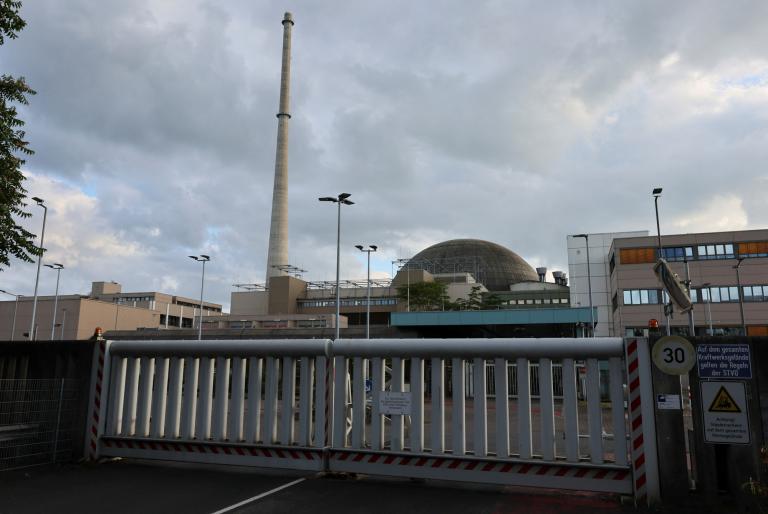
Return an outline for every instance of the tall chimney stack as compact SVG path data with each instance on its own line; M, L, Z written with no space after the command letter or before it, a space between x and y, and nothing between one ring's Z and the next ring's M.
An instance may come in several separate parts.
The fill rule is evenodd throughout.
M291 33L294 23L291 13L285 13L282 23L283 27L283 40L282 65L278 119L278 125L274 183L266 277L267 287L271 277L286 274L274 266L288 265L288 122L291 117L289 111L290 87Z

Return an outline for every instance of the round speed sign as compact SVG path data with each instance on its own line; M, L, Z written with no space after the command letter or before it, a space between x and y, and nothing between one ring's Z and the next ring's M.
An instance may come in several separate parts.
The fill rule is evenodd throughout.
M692 369L695 364L696 358L695 350L690 342L684 338L679 336L665 336L657 341L652 350L652 358L657 367L665 373L673 375L681 375L686 373Z

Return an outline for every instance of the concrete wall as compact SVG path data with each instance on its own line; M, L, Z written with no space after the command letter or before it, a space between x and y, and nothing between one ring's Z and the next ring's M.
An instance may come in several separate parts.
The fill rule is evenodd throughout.
M623 334L616 333L612 318L612 299L609 264L611 246L615 238L623 238L649 235L647 231L630 231L626 232L604 233L589 234L589 275L591 275L592 297L593 307L597 307L595 336L611 336ZM589 287L585 238L568 236L567 242L570 282L570 303L572 307L589 307Z

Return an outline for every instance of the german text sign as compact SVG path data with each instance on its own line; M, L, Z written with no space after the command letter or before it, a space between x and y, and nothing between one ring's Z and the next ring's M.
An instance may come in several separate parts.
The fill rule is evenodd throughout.
M705 344L697 346L697 358L699 377L703 379L748 379L752 377L749 345L744 344Z
M738 444L750 444L750 434L747 410L745 387L744 382L712 382L701 382L701 392L705 437L706 442L715 443Z
M393 392L383 391L379 393L379 409L381 414L390 415L411 415L411 393L407 392Z

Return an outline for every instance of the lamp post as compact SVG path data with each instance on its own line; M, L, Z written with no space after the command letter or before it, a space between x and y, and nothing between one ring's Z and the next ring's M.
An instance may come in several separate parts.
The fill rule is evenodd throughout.
M53 264L46 264L45 266L57 271L57 277L55 297L51 330L51 341L54 341L54 336L56 319L58 299L58 294L60 275L61 270L65 267L59 263L55 263Z
M17 311L18 305L18 298L23 295L19 295L0 289L0 293L3 293L15 297L15 303L14 310L10 340L13 341L15 332L16 320Z
M198 256L189 256L189 258L202 263L201 291L200 296L200 316L198 326L198 340L202 340L202 328L203 306L204 281L205 275L205 266L206 262L210 261L210 256L202 254Z
M662 251L660 231L660 226L658 210L658 200L661 195L663 189L659 187L652 189L652 194L654 198L655 212L655 216L657 228L657 246L658 258L662 259ZM663 300L664 296L662 293L662 312L666 318L666 329L667 335L671 335L670 317L667 313L666 305Z
M736 269L737 286L739 305L740 310L741 326L742 335L745 336L747 335L745 321L743 303L743 296L742 289L740 281L740 274L739 272L740 266L744 260L744 257L737 258L737 263L734 267L735 271Z
M33 308L32 310L31 325L29 333L29 340L35 340L36 333L35 332L37 297L39 281L40 270L43 251L44 238L47 215L47 207L42 199L38 197L31 198L40 206L44 209L44 215L39 249L39 253L37 265L37 271L34 291Z
M355 203L347 199L352 195L348 193L341 193L336 197L321 197L317 199L322 202L330 202L337 203L338 207L337 214L337 245L336 268L336 317L335 338L337 341L340 337L340 292L339 288L340 282L340 225L341 205L352 205Z
M591 273L589 253L589 234L583 233L585 234L576 234L571 237L578 238L585 238L586 250L587 267L588 277L588 289L589 299L590 317L591 337L594 337L594 332L595 328L593 306L591 283Z
M367 249L360 245L356 245L355 247L362 252L365 252L367 255L367 295L366 328L366 339L370 339L370 307L371 293L370 270L370 255L372 252L376 252L378 247L375 245L370 245Z
M710 292L709 287L712 283L707 282L701 285L705 289L702 289L702 295L706 289L706 304L707 322L710 336L714 336L711 316L710 299Z
M64 334L66 321L67 309L63 309L63 317L61 327L60 336L60 340L64 340Z

